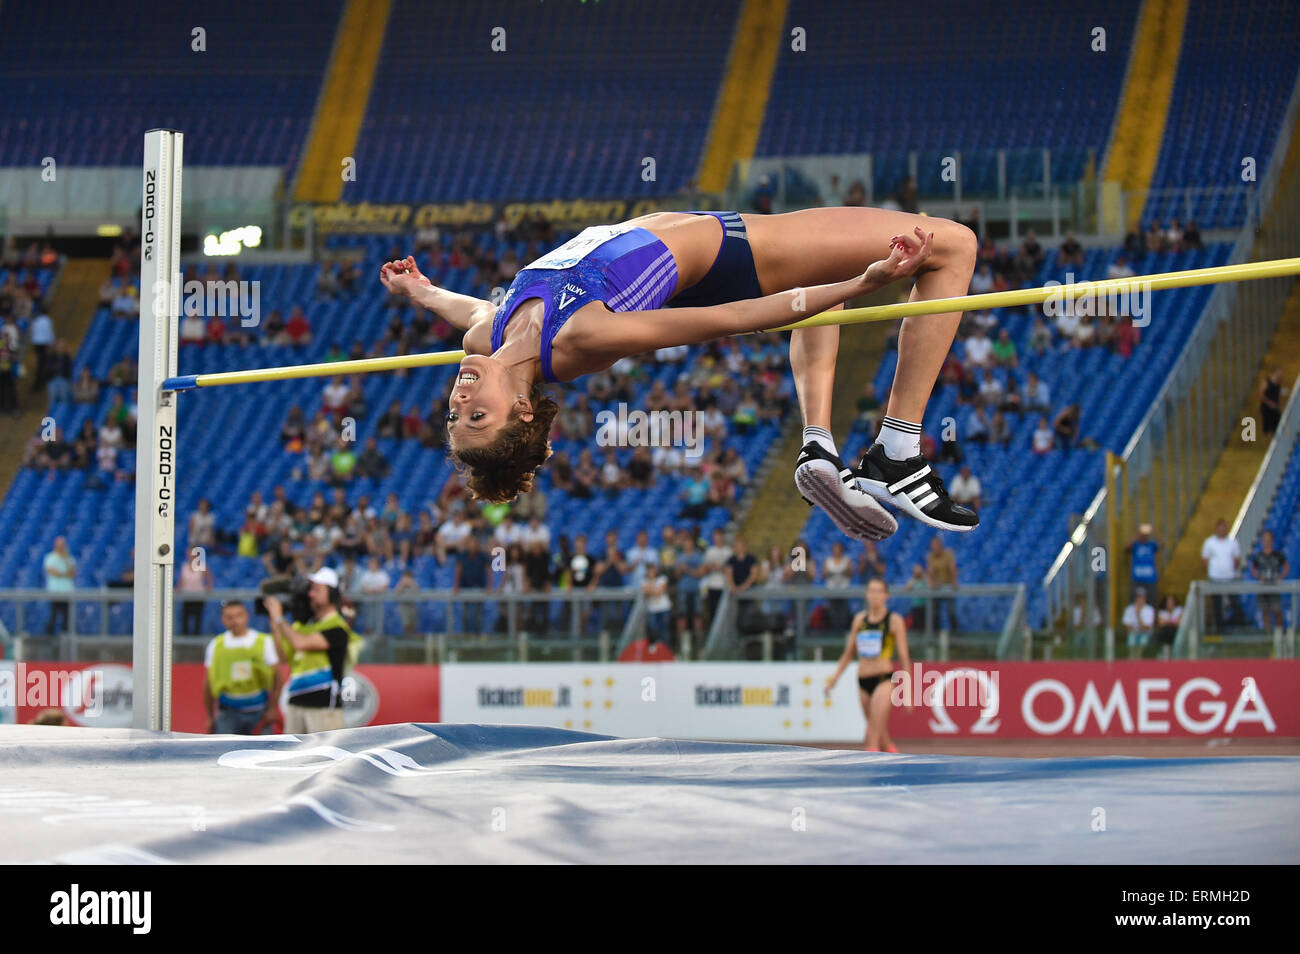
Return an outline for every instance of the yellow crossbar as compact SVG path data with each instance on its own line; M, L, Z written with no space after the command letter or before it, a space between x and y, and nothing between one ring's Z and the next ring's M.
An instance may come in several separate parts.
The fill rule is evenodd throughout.
M1300 275L1300 257L1269 261L1033 288L826 312L771 330L782 331L831 325L847 325L925 315L1040 304L1052 299L1063 301L1090 295L1137 294L1166 289ZM358 374L459 363L465 356L465 351L448 351L265 369L191 375L166 379L161 389L177 390L310 377Z

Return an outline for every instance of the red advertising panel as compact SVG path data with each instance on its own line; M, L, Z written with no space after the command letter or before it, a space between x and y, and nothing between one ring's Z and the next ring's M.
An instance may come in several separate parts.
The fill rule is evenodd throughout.
M913 712L897 707L891 716L890 731L895 738L947 737L1053 739L1076 738L1205 738L1209 737L1300 738L1300 660L1157 661L1028 663L914 664L910 700L903 698L910 684L895 674L895 700L914 703Z
M35 662L14 664L12 680L18 722L27 723L45 708L61 709L73 724L122 729L131 725L133 684L131 667L120 664ZM437 722L440 717L440 680L438 666L416 665L362 665L348 675L344 685L345 710L347 726L412 722ZM203 707L204 666L196 662L173 665L172 698L172 729L183 732L206 732L208 719Z

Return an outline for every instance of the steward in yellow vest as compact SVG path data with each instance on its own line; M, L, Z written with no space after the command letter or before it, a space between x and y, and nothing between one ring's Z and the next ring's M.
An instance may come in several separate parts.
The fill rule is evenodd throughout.
M280 659L271 636L248 627L249 614L243 603L231 602L222 607L222 621L227 630L208 643L205 653L204 709L209 715L208 729L210 733L251 735L260 734L265 726L278 721L278 699L282 681L278 667Z

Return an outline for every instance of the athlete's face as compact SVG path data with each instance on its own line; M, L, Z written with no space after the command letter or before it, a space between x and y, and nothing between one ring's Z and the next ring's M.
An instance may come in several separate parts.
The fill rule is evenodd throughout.
M448 434L452 450L468 447L482 447L491 443L503 425L508 422L512 409L519 407L523 421L533 420L528 400L518 392L518 384L512 380L501 363L492 357L481 355L468 355L461 363L448 400Z
M884 608L886 604L888 596L888 592L885 586L880 580L876 579L871 581L866 588L866 598L869 605L874 611L878 611Z

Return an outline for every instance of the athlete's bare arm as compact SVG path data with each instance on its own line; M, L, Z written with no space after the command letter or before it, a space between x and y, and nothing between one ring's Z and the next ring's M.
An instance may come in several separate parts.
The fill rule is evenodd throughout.
M404 295L417 305L435 313L459 330L466 331L477 322L491 318L495 310L491 302L452 292L434 285L419 270L413 257L386 263L381 268L381 281L386 289L391 292Z
M849 632L847 636L845 648L838 662L837 667L832 676L828 678L824 689L828 695L844 671L851 663L853 659L857 634L861 630L867 615L865 611L861 611L855 615Z
M722 337L776 328L821 313L857 296L868 293L915 272L930 255L933 236L917 228L914 236L894 236L889 258L873 263L863 274L851 280L786 291L767 296L713 306L620 313L616 322L593 314L576 323L565 344L574 352L608 361L661 348L702 343Z

